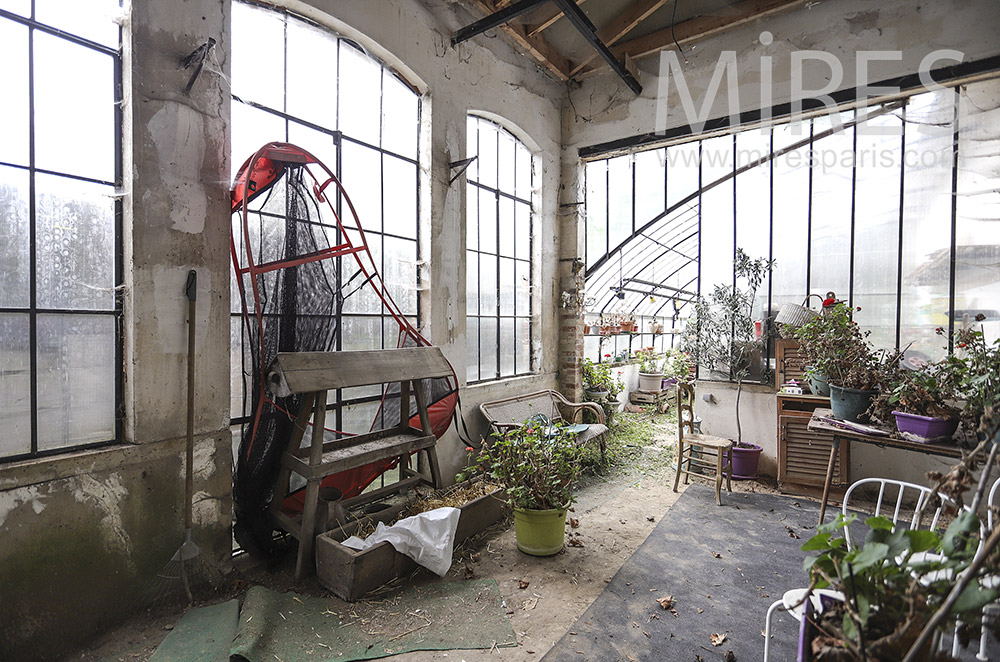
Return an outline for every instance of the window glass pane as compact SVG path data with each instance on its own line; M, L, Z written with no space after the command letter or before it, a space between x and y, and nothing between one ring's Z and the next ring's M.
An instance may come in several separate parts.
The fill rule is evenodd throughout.
M285 121L280 117L247 105L234 100L231 106L232 119L231 150L231 162L232 174L234 178L239 169L259 148L272 141L286 141Z
M531 358L531 343L530 320L526 318L517 318L515 325L516 332L515 353L515 366L517 374L524 374L531 371L530 356Z
M899 239L899 197L902 156L901 145L902 121L890 113L874 119L857 127L856 150L854 285L853 304L862 308L856 319L863 329L870 332L869 340L877 347L892 348L896 344L897 274ZM888 132L892 135L879 135Z
M342 261L344 275L343 280L343 291L346 298L344 302L343 313L357 313L378 314L382 313L382 302L375 289L369 284L362 285L366 276L359 272L358 263L348 257ZM382 265L382 238L376 234L366 234L367 243L373 259L380 273L385 274Z
M531 206L525 203L515 202L515 255L518 259L531 260Z
M479 135L478 142L478 182L491 188L497 188L497 143L498 139L497 128L492 123L481 120L478 124Z
M30 452L31 424L30 328L28 315L14 314L0 314L0 427L4 432L0 437L0 457L21 454Z
M467 315L478 315L479 309L479 298L480 294L479 285L479 264L478 253L471 251L467 251L467 266L466 270L467 278L466 303L466 309Z
M385 185L383 189L385 232L416 239L417 217L417 169L415 164L385 154L383 158L384 177Z
M379 145L381 106L381 65L341 39L340 46L340 89L345 92L339 96L340 112L339 117L340 129L348 136L372 145Z
M292 19L287 21L287 86L286 95L287 113L331 129L336 126L337 98L337 41L329 32L299 20ZM263 42L258 42L258 49Z
M665 182L665 150L659 149L635 154L635 220L637 229L643 226L665 210L665 195L666 191Z
M528 149L519 143L516 147L516 184L515 188L516 196L525 200L530 199L532 193L531 189L532 185L532 156Z
M471 158L479 154L478 135L479 119L470 115L467 119L467 158ZM477 158L470 162L465 172L467 181L478 181L478 169L479 159Z
M975 315L980 314L986 318L980 322L987 342L993 342L1000 334L1000 152L996 149L1000 141L1000 107L996 104L1000 94L1000 81L994 79L967 86L960 97L960 125L957 197L957 235L955 320L957 325L964 322L975 324Z
M479 214L478 210L479 200L479 188L471 183L466 186L466 247L473 250L477 249L479 244L478 238L479 222Z
M499 283L500 305L500 315L514 315L515 305L515 265L514 260L507 258L500 258L500 279Z
M342 324L342 350L347 351L382 349L382 322L380 317L362 317L345 315L341 318Z
M499 135L498 170L498 188L504 193L514 194L515 190L514 182L515 180L515 142L512 136L508 132L500 130Z
M383 94L382 147L388 150L413 159L417 159L417 148L419 113L419 96L387 69L383 69Z
M39 22L103 45L117 49L119 45L119 27L115 20L122 12L118 0L35 0L35 16Z
M499 201L499 221L498 225L499 239L499 247L498 251L500 255L511 256L515 255L515 222L514 201L510 198L504 196L500 196Z
M608 161L608 217L609 247L612 251L632 233L632 204L633 198L631 156L613 158Z
M692 142L667 148L667 205L669 209L698 190L699 184L699 142ZM697 204L696 200L691 204Z
M382 231L382 182L380 153L374 149L363 146L345 139L342 143L343 164L341 181L359 217L362 227L367 231Z
M288 141L308 151L334 173L337 166L337 148L332 135L311 128L296 122L288 122ZM233 103L234 108L241 104ZM333 185L327 190L333 190ZM317 169L317 176L321 178ZM261 143L258 148L266 143ZM321 205L322 210L326 207ZM257 131L253 132L258 135Z
M284 48L269 49L266 57L260 57L261 44L284 45L284 20L281 14L260 7L239 2L232 2L232 93L241 99L258 103L277 110L284 110ZM268 141L263 138L261 145Z
M479 381L479 317L469 316L466 319L466 378L468 382Z
M497 363L498 335L498 320L495 318L480 318L480 380L493 379L497 377L498 368Z
M810 285L812 293L823 295L829 291L834 291L840 299L847 300L849 296L852 181L853 128L849 128L813 142L812 226L811 247L811 274ZM835 125L830 116L814 119L814 130L817 134ZM844 113L840 119L841 123L849 119L851 115Z
M487 254L480 254L479 295L479 313L482 315L496 315L498 302L497 281L497 257Z
M770 162L764 162L741 173L735 177L737 246L753 259L770 257ZM740 168L758 162L770 152L770 136L755 129L736 134L736 167ZM758 289L752 308L751 317L756 321L763 321L767 312L769 282L766 276ZM742 289L748 286L744 280L738 284Z
M38 174L36 178L37 203L36 212L36 243L37 259L36 294L38 307L64 309L99 309L110 310L114 308L114 278L115 230L113 187L94 184L57 176Z
M531 310L530 291L530 263L518 260L515 264L516 279L515 286L515 308L517 316L525 316L530 315Z
M115 435L115 372L117 365L115 358L115 320L114 316L66 315L43 315L37 317L38 447L40 451L113 439Z
M231 360L230 371L230 418L242 417L245 411L249 416L250 408L250 400L252 396L252 363L249 340L245 332L245 326L241 316L231 316L230 321ZM246 380L246 406L244 406L244 380Z
M954 115L954 92L950 89L913 97L906 108L905 143L907 152L904 167L901 324L900 346L911 344L910 354L919 353L935 361L945 355L947 343L934 333L936 327L948 327L951 226L951 186L953 139L951 125Z
M772 274L772 307L776 312L785 303L801 304L807 293L807 259L808 251L809 187L808 145L780 156L773 161L772 236L774 255L777 259ZM793 133L788 124L774 127L773 134L773 149L777 151L798 142L802 137Z
M0 8L4 9L13 13L19 14L25 17L29 17L31 10L31 4L30 0L0 0Z
M500 376L504 377L515 375L515 320L510 318L500 320Z
M706 296L718 284L731 284L733 280L732 262L734 253L734 181L730 179L703 193L701 197L701 293ZM733 171L733 138L729 135L702 141L702 186L706 186Z
M0 307L27 307L30 303L30 244L28 171L7 167L0 167Z
M587 190L586 207L586 254L588 268L595 263L607 253L607 161L599 161L586 164L586 186Z
M417 296L416 292L417 280L416 252L417 246L415 241L388 237L384 237L385 252L383 278L389 293L391 297L404 314L417 314Z
M479 250L493 253L497 252L497 196L492 192L480 189L479 198Z
M34 103L35 149L36 165L45 169L110 181L114 180L115 123L114 119L115 101L113 58L45 33L36 32L34 39Z
M4 119L4 130L0 132L0 161L22 165L28 165L29 114L28 91L28 50L27 43L28 28L0 18L0 57L4 63L3 83L4 94L0 96L0 114Z
M380 402L367 402L348 405L344 406L342 417L343 422L341 427L343 432L354 434L360 434L369 432L372 428L373 423L380 409Z

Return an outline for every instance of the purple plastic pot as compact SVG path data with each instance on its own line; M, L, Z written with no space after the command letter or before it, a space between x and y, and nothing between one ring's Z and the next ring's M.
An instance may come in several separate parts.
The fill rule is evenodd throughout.
M732 479L741 480L752 480L757 479L759 459L762 449L760 446L745 443L743 447L734 445L731 451L732 473Z
M957 418L941 418L924 416L897 411L893 411L899 433L906 433L925 441L932 441L942 439L949 439L954 435L959 422Z

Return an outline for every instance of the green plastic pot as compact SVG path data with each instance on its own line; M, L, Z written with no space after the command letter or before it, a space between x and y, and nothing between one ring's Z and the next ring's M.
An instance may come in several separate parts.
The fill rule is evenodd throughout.
M530 510L518 508L514 508L514 517L517 546L520 551L533 556L550 556L559 552L563 549L565 538L566 509Z
M873 400L878 394L878 390L861 390L842 387L835 384L830 384L831 396L830 394L831 406L834 417L842 420L863 423L870 422L869 418L865 415Z

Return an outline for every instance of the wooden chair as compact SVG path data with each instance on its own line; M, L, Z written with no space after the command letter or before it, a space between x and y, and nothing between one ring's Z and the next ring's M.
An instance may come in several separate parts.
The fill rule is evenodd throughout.
M709 472L714 472L717 505L721 505L721 488L724 475L727 490L732 493L731 484L732 467L730 452L734 443L727 439L693 432L695 419L693 410L694 388L692 384L682 382L677 385L678 438L677 455L677 466L673 491L677 492L682 473L684 477L684 483L688 485L688 476L707 478L704 474L694 471L691 467L699 467ZM715 462L708 460L705 455L715 454ZM685 434L685 426L690 430Z
M438 347L415 347L410 348L358 351L279 353L268 372L268 387L278 398L300 393L304 395L282 463L269 513L274 524L297 538L299 544L295 576L297 581L307 574L313 563L314 539L319 534L316 517L321 481L327 476L382 460L399 458L400 480L341 503L366 503L422 482L439 489L443 485L435 449L436 439L431 428L424 380L452 376L452 368ZM399 385L400 416L394 427L338 438L327 438L324 428L328 390L395 383ZM281 505L293 472L307 480L301 520L282 511ZM429 476L406 468L408 455L421 451L426 453ZM300 445L312 417L311 444L305 448ZM414 400L420 428L411 427Z

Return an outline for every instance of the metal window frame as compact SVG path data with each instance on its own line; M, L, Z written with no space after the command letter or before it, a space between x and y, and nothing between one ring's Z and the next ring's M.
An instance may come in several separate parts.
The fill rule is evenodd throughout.
M533 256L534 242L534 167L530 149L512 133L500 124L486 117L471 114L467 117L476 121L476 137L475 154L466 146L470 157L477 157L476 177L467 176L467 186L474 186L481 196L484 192L494 196L497 245L495 253L482 250L477 237L475 250L465 245L466 269L472 269L469 255L476 254L476 283L482 282L478 256L485 255L495 258L496 309L494 314L469 314L466 303L466 318L479 320L475 341L476 371L478 379L469 379L469 367L465 368L467 384L486 383L533 374L532 356L529 350L527 366L519 366L516 329L519 320L527 320L529 329L529 344L534 337L533 304L530 294L528 312L522 313L518 310L517 299L516 267L519 263L528 267L529 288L535 277ZM517 233L516 223L513 228L514 236L515 256L507 258L513 260L515 266L514 301L514 315L501 314L500 292L501 284L500 264L503 257L500 253L500 235L502 228L500 216L500 202L502 198L511 200L515 207L517 203L526 204L529 211L528 226L528 259L516 257ZM497 186L493 187L478 181L482 161L480 151L480 127L484 122L495 131L497 138L496 159ZM500 189L499 151L500 137L505 134L515 142L514 177L514 193L509 193ZM496 370L492 376L482 376L482 323L483 319L496 320L497 328ZM514 373L502 375L501 362L503 346L501 334L501 320L513 320L515 333L514 340L515 347L510 347L514 361ZM517 149L520 145L528 154L530 198L517 197ZM480 300L481 291L477 288L476 293L466 291L466 301L475 296L476 311L481 311ZM477 203L474 229L478 233L480 225L479 208ZM473 230L472 220L466 215L467 233ZM472 336L466 331L467 356Z
M28 452L0 456L0 464L29 459L52 456L119 443L123 437L123 366L122 301L115 293L112 308L100 310L41 308L37 304L36 189L36 175L48 175L109 186L120 189L123 181L123 101L122 28L118 29L118 48L112 48L36 20L35 0L30 1L30 16L26 17L0 8L0 20L8 20L27 28L28 74L28 165L0 162L3 166L27 172L28 178L29 284L28 307L0 307L0 314L28 315L29 331L30 436ZM35 151L35 79L34 36L37 31L58 38L112 58L112 66L114 106L113 119L114 124L113 181L37 167ZM95 442L80 443L40 450L38 446L38 390L37 323L39 315L80 315L94 317L110 317L114 319L114 430L112 438ZM117 287L123 283L123 202L117 195L113 204L113 283Z
M390 66L366 52L350 39L293 12L248 0L236 0L242 4L259 11L271 12L281 16L283 23L283 106L287 108L288 82L288 26L291 19L321 30L335 40L338 52L335 82L337 86L337 106L333 110L333 128L298 117L282 109L278 109L232 94L234 101L273 115L283 121L286 141L291 123L299 125L329 136L336 150L336 162L328 165L338 178L343 177L343 144L349 143L378 152L380 169L384 169L384 161L387 156L415 165L414 195L415 199L415 230L412 237L385 231L385 210L381 203L380 230L365 230L368 235L377 236L381 242L386 238L412 242L418 260L421 249L419 223L421 208L420 194L421 190L419 148L415 158L367 142L343 133L340 129L341 77L340 48L352 48L379 64L379 102L380 108L379 143L383 135L384 78L387 73L403 82L414 94L417 100L416 138L418 146L420 142L423 106L421 95ZM345 397L342 390L338 390L326 407L333 415L332 423L338 430L343 428L345 408L377 401L381 396ZM335 343L337 350L342 349L344 342L342 321L346 318L367 319L380 319L381 346L386 347L384 332L385 319L393 319L386 312L371 313L335 311L336 325ZM422 306L419 294L416 298L416 309L412 314L407 312L404 317L419 320ZM230 410L230 426L243 425L249 418L243 415L235 416ZM241 366L246 352L246 338L241 334L239 352ZM384 248L380 252L380 273L385 273L386 256ZM422 280L421 270L417 268L415 286L418 294ZM341 257L336 257L337 272L343 275L344 262ZM265 217L286 218L281 214L271 212L258 212ZM337 196L335 204L337 213L343 213L341 196ZM242 319L242 312L230 313L230 319ZM247 370L245 366L241 371L246 384ZM385 193L385 179L382 175L382 192Z

